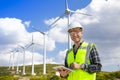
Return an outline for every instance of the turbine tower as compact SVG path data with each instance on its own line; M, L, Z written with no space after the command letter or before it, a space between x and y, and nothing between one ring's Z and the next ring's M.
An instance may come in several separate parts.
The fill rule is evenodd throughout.
M19 50L16 51L18 55L17 56L17 63L16 74L19 74Z
M20 45L17 46L20 46L23 50L23 73L21 74L25 75L26 74L25 71L25 50L30 46L25 45L27 46L24 47Z
M13 59L12 66L12 70L14 70L15 64L15 54L17 51L18 50L14 50L13 53Z
M83 14L83 15L92 16L88 14L82 13L81 12L76 12L76 11L70 10L68 6L68 1L67 0L65 0L65 12L60 17L58 17L58 19L55 20L53 23L49 25L49 27L52 27L52 28L56 26L53 26L57 21L60 20L62 17L67 16L67 21L68 23L67 23L67 26L69 30L69 25L70 25L70 16L72 12L74 14L74 13L77 13L77 14ZM70 49L71 48L71 40L69 34L68 34L68 49ZM53 26L53 27L52 26Z
M34 52L33 54L34 50L33 46L35 43L33 41L33 32L32 34L32 40L28 47L32 46L32 69L31 73L32 75L36 75L34 71Z
M19 51L17 50L14 50L10 52L14 52L11 54L13 54L12 58L13 58L12 66L12 70L14 70L14 65L15 67L14 63L15 65L15 53ZM11 56L10 54L10 59L9 63L11 62ZM9 69L10 69L10 65L9 65Z
M9 67L8 69L9 71L12 65L11 64L12 52L14 51L10 51L9 63Z
M43 61L43 74L46 74L46 35L47 33L39 31L39 30L33 27L31 28L41 33L44 37L43 41L44 39L43 43L44 41L44 48Z

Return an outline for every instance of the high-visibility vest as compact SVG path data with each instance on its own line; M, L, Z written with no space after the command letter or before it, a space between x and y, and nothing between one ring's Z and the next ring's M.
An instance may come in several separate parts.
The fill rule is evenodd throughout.
M74 60L74 54L73 47L69 52L68 50L67 59L68 68L69 66L70 68L70 64L74 62L78 63L79 64L85 64L85 63L88 56L87 64L90 64L89 56L88 55L90 54L86 54L90 52L90 48L88 48L88 44L89 45L87 42L83 42L78 50L76 54L76 58ZM74 70L70 72L67 78L69 80L95 80L96 78L96 73L88 73L87 71L80 69L72 69ZM86 49L89 49L89 52L87 52L88 50Z

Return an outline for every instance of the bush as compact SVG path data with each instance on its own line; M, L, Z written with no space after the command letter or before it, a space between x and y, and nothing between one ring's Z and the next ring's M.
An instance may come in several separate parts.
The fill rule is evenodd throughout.
M14 78L13 76L2 76L1 75L0 80L18 80L18 78Z
M7 67L0 67L0 76L11 76L12 75L10 71L9 72Z
M60 77L55 75L51 77L50 80L60 80Z

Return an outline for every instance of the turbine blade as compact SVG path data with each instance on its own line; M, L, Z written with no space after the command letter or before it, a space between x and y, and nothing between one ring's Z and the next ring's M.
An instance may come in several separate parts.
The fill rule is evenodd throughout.
M53 25L60 19L65 15L65 13L63 14L51 24L47 27L50 27ZM52 28L53 28L54 27L52 27Z
M33 45L32 43L26 47L26 49Z
M88 16L92 16L92 15L80 12L72 11L71 9L71 13L80 14L87 15Z
M65 0L65 9L68 9L68 2L69 1Z
M30 28L35 29L33 30L37 31L44 35L45 33L40 31L40 30L37 29L33 27Z
M38 46L42 46L42 45L38 43L33 43Z
M33 42L33 32L32 34L32 44Z

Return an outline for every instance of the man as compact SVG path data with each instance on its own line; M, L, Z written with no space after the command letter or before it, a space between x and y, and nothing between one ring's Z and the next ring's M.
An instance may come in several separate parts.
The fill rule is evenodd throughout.
M67 52L65 59L65 67L67 67L73 70L73 71L58 69L59 74L60 72L61 77L67 77L68 80L96 80L96 72L97 72L101 71L101 67L102 67L100 60L95 44L91 43L88 43L82 40L83 31L83 27L78 23L76 22L74 22L70 24L70 30L69 28L68 32L71 38L74 43L73 47L69 50Z

